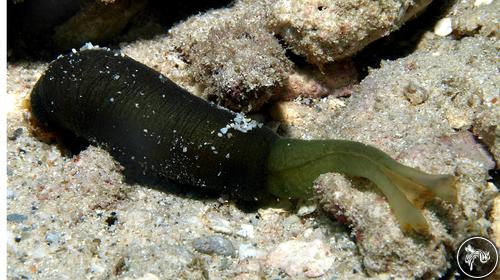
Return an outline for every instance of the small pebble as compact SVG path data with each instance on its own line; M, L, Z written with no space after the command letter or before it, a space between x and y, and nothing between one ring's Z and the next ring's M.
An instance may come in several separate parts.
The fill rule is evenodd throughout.
M15 140L20 136L21 136L23 132L23 128L18 128L14 130L11 135L8 136L8 139L13 141Z
M475 6L488 5L492 3L494 1L492 0L475 0L474 5Z
M61 234L56 232L50 232L46 234L45 239L49 245L54 244L60 243L59 242L60 238L61 238Z
M150 273L147 273L142 276L138 278L131 278L125 277L124 280L133 280L131 279L138 280L160 280L160 278L154 274Z
M250 239L254 238L254 229L253 225L249 224L244 224L242 225L240 230L236 232L236 234L242 237L250 238Z
M209 254L213 254L225 256L235 256L235 250L233 245L231 241L221 236L206 236L195 239L192 243L193 248L197 251L202 253Z
M233 230L231 226L231 223L227 220L216 217L215 217L208 219L208 226L214 231L220 233L228 234L232 234L233 232Z
M253 217L251 217L250 220L250 224L254 225L252 226L257 226L259 223L259 217L257 216Z
M415 106L424 103L429 97L429 92L424 88L420 86L416 83L412 81L410 81L404 88L403 94L411 104Z
M15 196L15 192L13 191L8 188L7 187L6 194L7 199L13 199Z
M436 35L444 37L452 33L453 29L452 28L452 22L451 18L443 18L437 22L434 28L434 32Z
M260 257L265 255L265 252L256 248L253 244L249 243L245 244L240 244L238 251L238 256L240 260L244 260L249 258L253 258Z
M311 203L307 203L301 204L297 212L297 215L301 217L304 216L311 214L317 209L317 204L313 202Z
M300 218L296 215L290 215L290 216L286 218L283 222L283 226L285 227L289 227L294 224L300 222Z
M305 242L296 240L292 240L280 244L271 252L268 254L266 262L267 266L280 269L292 277L300 277L304 276L312 278L324 275L333 265L335 258L332 254L329 247L325 243L320 240L315 240L311 242Z
M7 221L12 222L20 223L25 221L26 219L27 221L27 216L25 215L14 213L12 214L8 214L7 217Z

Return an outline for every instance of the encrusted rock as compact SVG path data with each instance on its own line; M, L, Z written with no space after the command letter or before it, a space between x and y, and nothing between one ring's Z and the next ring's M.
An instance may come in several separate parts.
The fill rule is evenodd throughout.
M306 57L309 62L320 65L351 56L370 43L384 36L397 29L407 20L425 8L432 1L428 0L415 1L401 0L372 1L366 0L320 0L299 1L281 0L279 1L270 1L269 8L270 15L269 24L270 29L280 35L295 53Z
M246 112L259 109L271 96L275 88L282 85L292 64L285 56L285 52L274 36L265 29L263 19L258 10L249 12L249 7L242 9L238 6L232 8L213 10L201 16L192 17L170 30L172 47L189 66L188 70L193 81L203 87L202 97L220 104L233 110Z
M432 228L432 238L422 239L405 235L401 230L398 223L387 202L378 194L367 191L363 192L353 188L350 182L340 175L327 174L322 176L316 181L315 188L321 195L321 203L326 211L335 216L340 221L347 223L352 229L353 234L356 238L356 243L362 256L366 271L371 275L387 273L396 278L419 278L425 276L439 278L448 268L447 253L445 246L451 239L443 226L431 212L424 213Z
M492 236L497 247L500 247L500 196L499 196L497 197L496 197L493 204L493 208L491 212L491 214L493 222L491 226L492 232Z

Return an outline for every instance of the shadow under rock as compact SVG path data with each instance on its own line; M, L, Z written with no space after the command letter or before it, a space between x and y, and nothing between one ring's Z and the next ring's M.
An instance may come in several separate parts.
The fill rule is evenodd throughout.
M83 44L75 45L65 41L63 50L56 41L54 37L58 28L66 24L75 18L79 18L78 24L73 24L73 28L86 28L89 22L94 24L98 23L111 26L100 32L117 32L110 38L94 30L93 36L108 38L101 40L88 37L86 41L108 47L115 48L122 42L129 42L142 39L150 39L160 34L166 34L168 29L177 23L189 17L211 9L221 8L232 4L231 0L182 0L173 1L151 0L144 0L145 4L129 19L125 22L118 20L113 24L109 17L113 13L125 11L113 9L118 5L126 6L134 0L123 1L111 4L90 0L68 0L64 1L46 0L7 0L7 42L8 48L7 57L10 62L27 59L32 60L50 61L56 58L59 54L69 52L72 48L79 49ZM101 5L90 13L88 8L93 5ZM86 34L79 34L80 38ZM68 36L68 40L73 37Z
M386 60L395 60L409 55L415 51L422 37L426 31L432 30L437 21L441 19L444 14L451 8L456 1L454 0L445 0L443 1L433 1L426 9L423 13L416 18L407 22L398 30L385 37L373 42L367 46L361 51L353 57L357 69L358 69L360 81L368 75L369 69L375 69L380 68L381 61Z

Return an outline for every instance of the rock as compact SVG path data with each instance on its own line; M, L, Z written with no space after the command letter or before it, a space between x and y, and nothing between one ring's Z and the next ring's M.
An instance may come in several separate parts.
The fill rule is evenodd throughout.
M244 224L242 225L240 230L236 232L236 234L242 237L250 238L250 239L254 238L254 229L253 225L249 224Z
M46 234L45 238L46 242L50 245L54 244L58 244L60 240L61 236L61 234L57 232L50 232Z
M279 34L291 49L295 53L306 57L308 61L314 64L321 65L351 56L372 42L399 28L403 23L425 9L431 0L413 1L357 1L332 0L326 1L318 1L314 0L304 1L282 1L268 1L270 17L268 25L269 29Z
M474 2L474 6L488 5L492 3L494 1L492 0L475 0Z
M363 259L364 268L371 277L382 273L387 273L396 278L419 278L425 275L429 277L440 277L448 268L447 253L445 244L449 244L451 238L447 233L444 226L437 221L435 215L423 212L430 225L432 238L428 238L423 241L417 240L402 232L399 225L386 200L376 193L369 191L362 191L352 187L351 183L341 175L333 173L320 176L315 183L315 188L320 194L320 203L325 211L335 217L341 222L349 225L356 240L356 244Z
M297 223L300 223L300 217L299 217L296 215L289 215L283 222L283 227L287 228L292 226L293 225Z
M303 125L307 122L306 119L308 113L314 110L305 105L289 101L283 102L278 102L273 105L271 109L271 115L274 119L287 124L294 125Z
M483 164L485 168L489 170L495 168L495 163L488 151L484 149L484 147L476 141L472 133L468 131L462 131L450 136L442 136L441 138L443 142L449 146L458 157L466 158Z
M109 4L96 1L89 4L81 9L71 18L62 24L55 28L53 39L57 47L61 49L66 50L73 48L77 48L83 45L87 42L92 42L96 43L111 40L127 27L130 20L146 6L146 0L133 1L126 0L124 1L119 1Z
M16 193L10 189L8 188L7 187L6 194L7 199L13 199L16 195Z
M477 0L475 1L459 1L454 4L454 7L448 10L446 17L452 18L453 24L453 34L458 37L465 36L476 36L478 35L487 37L498 38L499 29L498 26L498 11L500 11L500 1L484 0Z
M7 168L6 172L7 176L12 176L13 175L13 171L12 168L11 168L7 166Z
M442 19L437 22L434 28L434 32L436 35L444 37L452 33L453 30L452 25L452 19L447 17Z
M446 116L451 127L455 129L467 128L471 123L472 121L472 116L465 111L458 109L460 108L450 107L446 112Z
M150 273L145 273L144 275L138 278L134 278L126 277L122 279L124 280L160 280L160 279L157 275Z
M27 221L27 216L25 215L19 214L17 213L7 214L7 221L10 222L20 223L25 221L26 219Z
M260 263L257 259L247 259L243 261L239 261L237 271L240 273L233 278L231 279L238 280L260 280L264 278L262 276L263 274Z
M21 127L16 129L11 133L9 134L8 139L13 141L17 139L17 138L23 134L23 127L22 129Z
M497 247L500 247L500 196L497 196L494 201L493 206L493 208L491 212L492 219L493 221L491 227L492 231L492 235L491 235L494 240L493 241L495 242Z
M226 234L231 234L233 233L233 229L230 222L227 220L217 217L207 217L207 223L209 228L216 232Z
M305 216L313 213L317 209L317 205L316 201L302 201L301 204L298 205L299 209L298 208L297 215L300 217Z
M224 237L215 235L216 236L210 236L202 237L195 239L192 243L193 248L199 252L207 254L214 254L224 256L230 256L235 257L235 250L231 241Z
M262 13L254 7L236 4L233 8L213 10L202 15L192 17L171 29L169 32L172 48L189 64L188 71L192 80L203 88L202 97L232 110L246 112L258 110L272 95L277 87L282 85L287 76L292 64L285 55L285 51L274 36L265 29Z
M318 277L323 275L332 267L335 258L331 253L330 248L325 243L317 239L311 242L306 242L295 240L288 241L280 244L271 252L267 255L266 264L267 266L285 271L290 277L299 277L303 276L310 277Z
M261 258L265 256L265 252L255 247L255 245L250 243L244 243L240 245L238 249L238 256L240 260L243 260L251 258Z
M342 96L346 96L348 92L342 89L358 82L358 73L353 62L348 59L337 62L328 64L319 69L318 67L309 65L309 66L299 68L295 67L293 71L289 74L281 90L280 88L278 99L283 100L293 100L298 97L307 98L313 98L317 99L328 95L337 97Z
M428 90L418 85L417 83L413 81L409 81L405 88L404 89L404 94L405 96L412 105L418 105L423 103L428 99L429 95Z

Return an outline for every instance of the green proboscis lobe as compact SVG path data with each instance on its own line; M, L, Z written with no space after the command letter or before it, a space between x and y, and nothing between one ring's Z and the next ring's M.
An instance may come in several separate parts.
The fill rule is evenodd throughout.
M268 190L273 194L280 197L299 198L307 198L313 195L312 185L319 175L331 172L335 172L366 178L375 183L386 197L403 230L412 230L423 233L428 232L428 224L420 210L426 202L436 196L450 202L456 202L457 196L455 185L455 177L450 175L432 175L399 163L383 152L373 147L357 142L345 140L314 140L280 139L272 146L268 163Z

